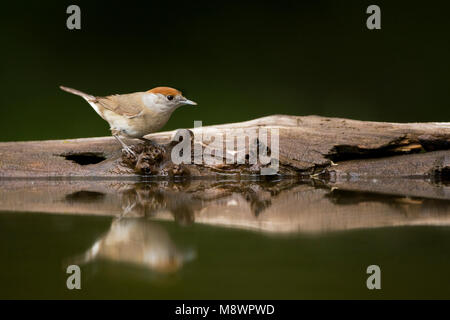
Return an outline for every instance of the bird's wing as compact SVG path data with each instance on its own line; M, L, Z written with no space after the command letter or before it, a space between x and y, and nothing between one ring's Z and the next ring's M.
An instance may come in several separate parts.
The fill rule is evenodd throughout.
M96 102L105 108L118 114L124 116L131 118L139 116L143 110L142 93L139 92L137 93L118 95L113 95L105 97L98 97Z

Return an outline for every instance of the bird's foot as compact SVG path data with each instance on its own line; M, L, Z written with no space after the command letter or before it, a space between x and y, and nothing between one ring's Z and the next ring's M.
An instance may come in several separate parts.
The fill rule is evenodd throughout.
M122 149L122 151L124 151L128 154L132 156L136 157L136 153L129 147L128 146L124 146Z

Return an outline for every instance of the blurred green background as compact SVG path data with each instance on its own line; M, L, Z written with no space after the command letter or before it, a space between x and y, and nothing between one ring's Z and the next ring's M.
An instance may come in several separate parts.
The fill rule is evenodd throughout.
M189 98L198 102L199 107L185 107L177 110L165 128L193 127L193 120L203 120L204 125L246 120L271 114L317 115L381 121L450 121L449 97L450 53L448 8L443 1L420 2L408 1L376 1L382 12L382 30L371 31L366 28L366 9L373 1L331 1L197 1L181 2L65 1L21 3L10 1L2 4L1 21L2 48L0 124L2 128L0 141L72 138L109 135L108 125L82 99L59 90L58 85L66 85L97 95L143 91L162 84L178 88ZM66 9L71 3L81 6L81 30L67 30L66 25Z

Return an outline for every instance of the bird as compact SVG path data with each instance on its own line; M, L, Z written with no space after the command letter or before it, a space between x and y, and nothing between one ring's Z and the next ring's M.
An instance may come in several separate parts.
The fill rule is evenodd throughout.
M130 154L136 156L134 152L120 137L135 138L145 141L150 141L144 138L145 135L158 131L167 123L172 113L179 107L185 105L197 105L197 103L188 99L183 96L181 91L170 87L156 87L148 91L125 94L118 94L100 97L85 93L75 89L63 86L59 86L61 90L80 96L87 101L100 117L109 123L112 135L120 144L123 150Z

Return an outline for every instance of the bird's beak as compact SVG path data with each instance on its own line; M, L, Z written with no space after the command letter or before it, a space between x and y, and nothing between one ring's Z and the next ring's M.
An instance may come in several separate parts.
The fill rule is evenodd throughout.
M197 103L188 99L185 99L181 101L183 104L188 105L197 105Z

